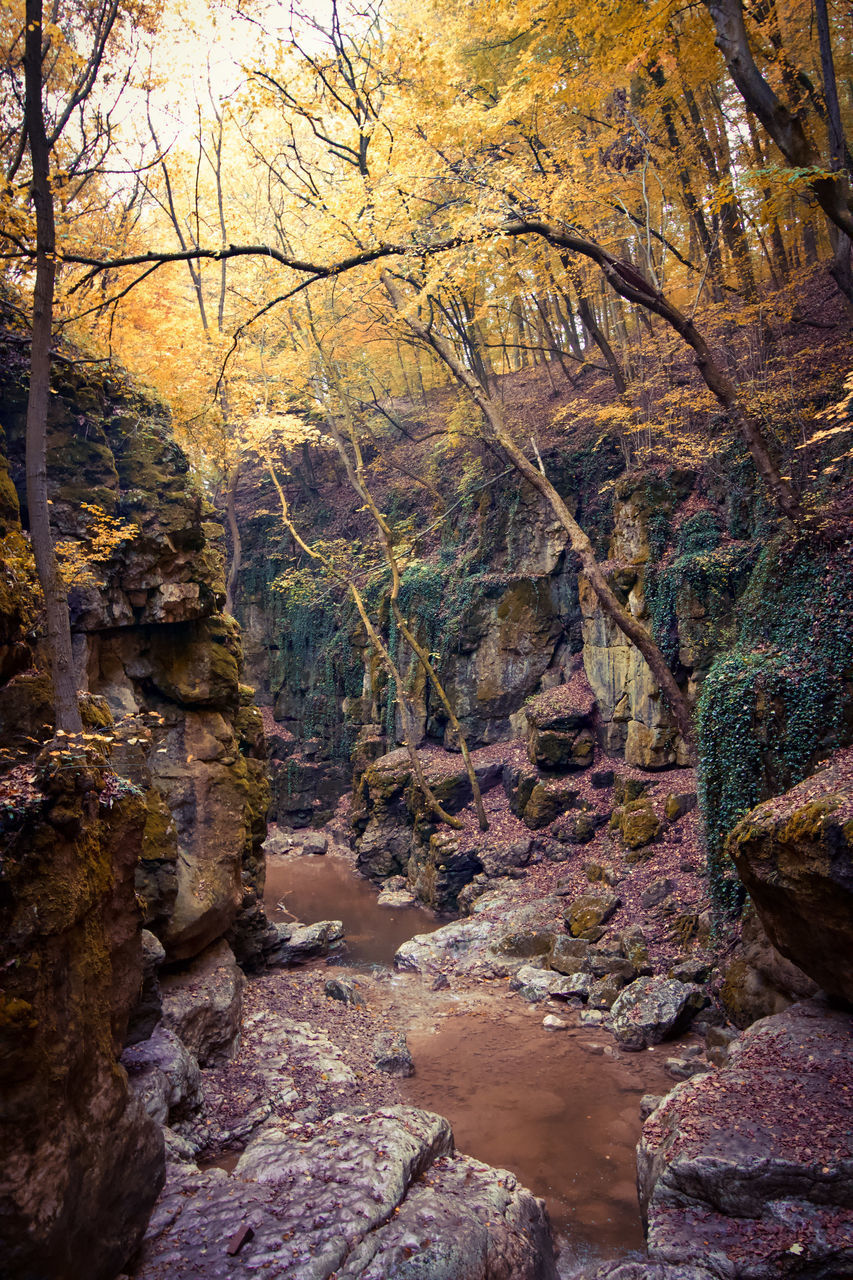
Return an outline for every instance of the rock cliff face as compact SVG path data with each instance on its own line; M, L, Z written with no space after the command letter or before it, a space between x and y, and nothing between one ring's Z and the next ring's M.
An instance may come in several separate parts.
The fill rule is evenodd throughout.
M0 1234L4 1242L4 1270L22 1280L84 1275L111 1280L140 1240L164 1177L163 1136L128 1090L126 1077L116 1062L141 981L140 913L134 895L134 873L142 842L145 813L143 796L132 787L109 785L103 755L79 749L43 755L34 770L19 766L14 802L5 790L2 814L3 855L0 873L0 1078L3 1162L0 1168Z
M264 731L249 688L241 683L240 628L223 613L221 531L170 434L166 410L127 385L61 364L51 400L49 470L52 519L58 539L92 552L93 514L125 522L127 536L75 583L69 600L85 734L81 740L53 740L52 692L37 638L38 598L29 548L21 529L16 488L23 493L24 364L14 345L0 375L0 715L0 821L4 834L0 879L0 1070L4 1161L0 1177L0 1232L9 1273L26 1280L64 1280L73 1274L112 1280L138 1244L164 1177L163 1139L116 1061L126 1039L139 1041L159 1015L155 965L194 958L227 932L239 951L263 921L261 905L266 796ZM143 985L142 923L148 924L145 1006L127 1026Z
M223 614L222 532L170 434L166 408L120 382L70 370L56 379L51 404L48 469L53 521L59 537L87 542L87 518L81 500L125 522L132 534L70 592L75 655L82 687L103 699L105 718L117 721L116 769L145 791L147 814L137 885L145 904L146 923L162 940L169 960L188 959L224 933L262 892L263 861L261 855L267 797L263 729L249 688L240 684L242 653L238 626ZM52 718L47 682L14 675L0 691L0 739L8 740L27 722L32 737L44 737ZM12 364L0 382L0 423L5 431L11 475L21 493L26 387Z

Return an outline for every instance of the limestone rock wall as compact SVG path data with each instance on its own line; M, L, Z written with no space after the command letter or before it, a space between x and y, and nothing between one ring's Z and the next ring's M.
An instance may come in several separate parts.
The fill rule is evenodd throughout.
M148 813L136 886L145 904L146 924L162 939L169 961L189 958L226 932L262 896L266 795L264 731L249 687L241 684L242 654L239 626L221 612L224 597L222 531L171 435L166 407L118 379L61 365L51 401L48 472L54 526L58 537L85 542L88 531L81 501L124 521L133 534L70 591L72 627L80 684L103 701L102 725L112 716L116 726L115 766L144 791ZM0 740L14 734L24 719L36 739L50 731L50 688L17 671L14 649L0 636L0 649L12 677L0 690ZM22 495L26 383L13 361L0 376L0 414L11 476Z
M14 804L7 799L0 813L4 857L0 863L0 1129L0 1236L3 1240L3 1269L9 1276L58 1280L77 1274L112 1280L140 1241L165 1175L162 1134L128 1091L126 1076L116 1061L141 981L140 912L134 894L134 874L144 829L145 801L135 788L107 789L103 756L78 750L41 756L36 768L18 776Z

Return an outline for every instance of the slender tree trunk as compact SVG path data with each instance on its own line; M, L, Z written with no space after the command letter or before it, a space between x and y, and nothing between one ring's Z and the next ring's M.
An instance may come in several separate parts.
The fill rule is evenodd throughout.
M232 545L231 557L228 567L226 586L226 611L230 614L234 615L235 594L242 562L242 543L236 511L236 493L240 475L240 465L239 460L234 463L229 476L226 493L226 512Z
M583 569L604 611L642 654L661 688L692 760L696 759L695 737L691 710L662 653L645 627L618 601L596 559L590 540L574 519L558 492L544 474L526 458L505 427L500 409L468 370L459 361L450 345L415 316L407 313L406 321L417 336L436 351L459 383L468 391L482 412L490 434L522 476L547 500L569 538L572 549L579 557ZM405 303L396 283L388 271L383 271L382 280L396 311L405 312Z
M46 135L42 95L42 0L27 0L25 57L26 127L32 166L32 195L35 208L37 243L29 391L26 424L26 489L30 531L37 572L44 596L49 654L54 692L56 728L70 733L82 731L73 660L67 592L61 577L49 523L46 456L54 292L56 271L54 207L49 175L50 153Z
M592 306L579 281L575 279L574 283L578 304L578 313L583 324L602 354L609 369L618 393L623 394L627 388L625 376L611 346L595 318ZM569 265L566 259L565 266Z
M412 730L413 719L405 694L402 676L390 652L371 621L362 595L355 583L336 570L328 558L307 544L298 532L290 516L289 505L271 457L265 457L265 461L280 502L283 522L295 543L308 557L322 564L331 577L347 588L358 612L368 638L390 679L394 681L403 724L404 743L417 781L428 808L438 819L455 829L461 829L464 824L460 819L447 813L443 808L428 783L415 745Z

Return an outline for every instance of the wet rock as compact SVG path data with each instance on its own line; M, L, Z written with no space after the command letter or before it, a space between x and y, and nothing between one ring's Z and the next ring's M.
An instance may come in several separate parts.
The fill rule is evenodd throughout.
M676 1057L666 1058L665 1066L668 1073L674 1080L685 1080L709 1070L708 1063L696 1058Z
M648 1094L644 1094L640 1101L640 1116L642 1121L645 1121L657 1108L663 1100L663 1095Z
M774 947L829 993L848 1001L853 1001L853 791L848 780L852 748L823 769L785 794L756 807L734 828L726 845Z
M615 1038L623 1048L638 1050L660 1042L684 1029L697 1011L707 1001L701 988L672 979L656 977L643 977L636 980L623 990L612 1008L612 1027Z
M243 991L245 980L227 943L220 941L210 947L181 971L162 976L161 983L164 1027L173 1031L202 1065L233 1056L240 1031Z
M410 907L415 905L416 900L413 894L407 889L397 889L393 890L385 889L377 896L377 905L394 909Z
M363 993L357 984L342 979L334 978L326 981L324 985L324 993L328 997L355 1007L366 1007L367 1001Z
M405 1034L401 1032L383 1032L376 1036L373 1043L374 1063L378 1070L395 1077L404 1078L412 1076L415 1072L415 1065L407 1043Z
M848 1277L853 1270L853 1148L850 1137L848 1091L853 1084L853 1042L850 1015L807 1002L751 1025L732 1048L729 1066L676 1086L645 1124L638 1152L638 1182L652 1260L683 1265L700 1255L714 1276L750 1280L772 1280L789 1275Z
M576 899L569 907L565 917L567 927L573 937L588 936L590 931L608 922L621 905L621 901L615 894L586 894Z
M322 855L326 854L328 847L328 838L326 834L322 832L317 831L307 833L303 838L301 844L301 853L308 855Z
M327 954L344 935L343 922L326 920L309 925L291 922L272 925L265 948L265 962L270 967L284 967L300 964Z
M374 1280L419 1280L555 1280L553 1249L543 1204L519 1186L513 1175L455 1155L448 1121L413 1108L391 1107L372 1114L336 1114L317 1125L293 1126L269 1125L248 1147L231 1178L217 1169L203 1173L173 1166L166 1192L152 1220L137 1273L138 1280L219 1280L223 1265L223 1245L243 1223L252 1227L253 1235L228 1263L228 1275L241 1280L271 1266L282 1280Z
M167 1125L199 1107L203 1100L203 1087L198 1062L175 1034L164 1027L158 1027L149 1039L125 1050L120 1061L127 1071L129 1086L149 1115L161 1125Z

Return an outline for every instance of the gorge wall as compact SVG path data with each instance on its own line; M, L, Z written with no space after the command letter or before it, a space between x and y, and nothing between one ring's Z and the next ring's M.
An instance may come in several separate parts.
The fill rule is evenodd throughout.
M223 611L222 531L172 437L166 408L115 374L106 377L69 359L58 360L52 388L48 464L52 522L59 541L91 555L101 513L125 523L124 536L74 581L69 602L85 730L82 741L53 739L52 690L37 633L38 594L21 520L26 399L25 348L11 335L0 380L0 535L3 563L0 602L0 727L4 851L0 879L3 973L1 1004L4 1164L0 1193L2 1233L18 1276L115 1275L140 1239L164 1175L163 1137L133 1093L117 1060L125 1042L149 1034L151 1020L134 1014L143 981L142 926L161 961L179 966L229 937L237 954L251 957L254 934L266 925L261 906L267 785L263 728L251 688L241 682L240 628Z

